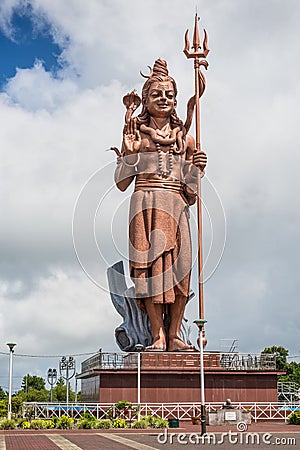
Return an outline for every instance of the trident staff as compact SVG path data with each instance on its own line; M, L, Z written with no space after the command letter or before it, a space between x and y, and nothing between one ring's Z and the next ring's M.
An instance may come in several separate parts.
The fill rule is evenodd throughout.
M193 322L198 326L199 334L200 360L200 378L201 400L201 433L203 436L206 432L206 414L205 401L204 378L204 353L203 348L206 343L204 325L206 321L204 318L204 306L203 283L203 254L202 250L203 246L202 241L202 214L201 191L201 170L199 167L197 178L197 209L198 231L198 272L199 294L199 318ZM188 29L185 35L185 45L184 52L187 58L194 58L195 82L195 95L191 100L191 104L195 105L196 135L196 153L201 151L200 104L200 98L203 94L206 85L206 81L204 76L200 69L201 66L208 67L208 63L205 59L209 51L207 34L204 29L203 53L199 50L201 49L198 27L198 17L196 12L193 40L193 47L194 51L190 53L190 44L188 38Z
M201 152L201 132L200 123L201 119L200 112L200 98L203 94L205 89L206 83L205 77L200 69L201 66L208 67L208 62L204 59L210 51L208 47L208 37L205 29L204 31L203 52L200 51L201 47L200 42L198 26L198 16L196 12L193 40L193 52L190 51L190 43L188 37L188 29L185 34L185 45L184 52L187 58L191 58L194 59L195 82L195 95L191 100L195 107L196 143L196 152ZM201 187L201 168L198 169L197 192L197 209L198 231L198 273L199 295L199 318L204 321L204 306L203 283L203 270L202 219ZM205 338L204 323L203 321L202 328L202 336L205 345L206 342Z

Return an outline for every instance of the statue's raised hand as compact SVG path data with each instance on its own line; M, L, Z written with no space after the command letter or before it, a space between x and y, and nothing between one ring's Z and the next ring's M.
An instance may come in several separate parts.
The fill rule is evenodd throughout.
M141 139L139 130L137 128L136 124L136 120L135 118L131 118L125 125L123 135L123 148L125 152L126 155L128 155L139 152L141 144Z

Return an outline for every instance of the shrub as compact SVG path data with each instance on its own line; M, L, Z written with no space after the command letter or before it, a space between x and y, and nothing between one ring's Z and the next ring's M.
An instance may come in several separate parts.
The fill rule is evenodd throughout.
M288 418L288 423L294 425L300 425L300 411L296 411L292 413Z
M163 419L159 417L149 415L143 417L139 420L134 422L132 427L137 429L156 428L168 428L169 425L167 420Z
M127 428L127 425L125 419L115 419L113 422L113 428Z
M54 427L55 428L57 428L57 424L59 420L59 417L55 416L53 416L51 420L53 421Z
M33 429L50 429L54 428L54 421L52 420L39 419L35 419L30 422L30 428Z
M80 419L77 423L77 427L80 429L92 429L95 422L95 420L92 420L84 418L82 419Z
M34 408L32 407L28 408L30 407L26 408L26 412L25 416L27 421L31 420L34 417L35 413Z
M0 421L0 429L7 430L11 430L16 428L16 424L15 420L11 419L4 419Z
M86 411L81 415L81 419L77 422L77 427L81 429L90 429L94 428L94 425L96 420L95 416L90 413L91 412Z
M104 419L100 420L96 420L93 425L93 428L98 429L108 429L112 427L112 423L111 420L107 419Z
M26 421L24 421L19 425L23 428L21 429L30 429L31 426L30 422L29 422L25 420Z
M45 428L45 424L43 419L34 419L36 420L32 420L30 424L30 428L33 429L37 430L39 429L43 429Z
M169 425L168 421L162 418L158 417L156 418L153 419L155 420L152 420L151 428L155 428L157 429L164 428L168 428L169 426Z
M56 428L61 429L69 429L73 428L74 424L74 419L65 415L63 415L57 420L56 424Z
M133 423L132 428L137 429L144 429L148 428L148 423L147 418L143 418L139 420L138 420Z
M55 424L53 420L51 419L49 420L44 420L45 429L51 429L55 428Z
M26 419L26 418L19 418L17 421L17 428L22 428L23 421L24 422L28 421Z
M86 411L81 414L81 419L87 419L93 421L97 420L96 419L96 417L88 411Z
M123 401L125 400L121 401L120 401L115 404L115 406L117 409L121 409L132 408L132 403L128 401Z

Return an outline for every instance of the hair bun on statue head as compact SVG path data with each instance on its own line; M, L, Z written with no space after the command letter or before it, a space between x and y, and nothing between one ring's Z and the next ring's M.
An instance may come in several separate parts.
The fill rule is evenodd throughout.
M145 78L149 79L154 76L160 76L165 77L169 76L169 74L166 61L159 58L154 63L153 67L152 69L149 65L148 67L150 70L150 74L148 75L144 75L140 70L140 74Z
M166 61L159 58L155 61L152 72L152 76L155 75L153 76L157 75L168 76L169 74Z

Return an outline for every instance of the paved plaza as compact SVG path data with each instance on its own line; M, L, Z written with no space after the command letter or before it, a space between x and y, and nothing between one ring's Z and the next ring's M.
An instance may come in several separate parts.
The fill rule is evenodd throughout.
M224 450L237 449L255 449L266 450L271 448L300 449L300 427L281 424L267 423L251 425L246 432L239 433L234 426L207 427L208 436L202 440L199 426L194 426L189 423L183 423L180 428L166 430L76 430L46 430L42 431L26 430L0 431L0 450L126 450L130 449L143 450L171 450L201 448L211 448L216 447Z

